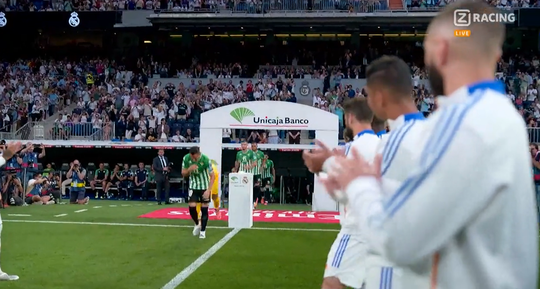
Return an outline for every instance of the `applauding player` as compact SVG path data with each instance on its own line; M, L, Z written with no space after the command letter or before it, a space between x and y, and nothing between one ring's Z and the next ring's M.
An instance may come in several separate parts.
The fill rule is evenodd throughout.
M215 176L209 157L201 153L198 147L192 147L187 155L183 157L182 174L185 178L189 176L189 198L188 202L190 215L195 224L193 235L202 239L205 238L205 231L208 220L208 204L210 201L210 184L214 184ZM198 202L201 204L201 223L199 226L199 220L196 207Z

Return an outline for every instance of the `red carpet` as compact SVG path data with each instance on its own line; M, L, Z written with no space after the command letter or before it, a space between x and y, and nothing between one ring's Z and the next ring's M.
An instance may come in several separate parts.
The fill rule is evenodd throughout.
M299 211L286 211L264 210L254 210L253 214L254 222L281 222L304 223L339 223L339 213L335 212L321 212ZM141 218L172 219L191 219L187 208L164 208L138 217ZM221 209L221 220L228 221L227 210ZM216 216L213 209L210 209L210 220L217 220Z

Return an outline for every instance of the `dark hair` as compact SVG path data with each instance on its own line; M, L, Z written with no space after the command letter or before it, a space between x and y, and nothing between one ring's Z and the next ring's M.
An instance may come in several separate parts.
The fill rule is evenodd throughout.
M366 70L367 86L371 88L376 87L380 89L385 89L392 93L395 97L405 97L410 98L410 93L413 89L411 70L407 64L401 59L395 56L382 56L381 58L377 59L370 64Z
M346 142L347 141L352 141L354 138L353 131L349 128L345 128L343 132L343 136Z
M344 103L343 107L345 114L353 114L356 120L360 122L366 122L371 123L374 115L372 111L369 107L365 98L351 98Z
M386 121L377 117L378 116L374 116L371 124L372 128L375 132L379 132L385 130L385 123Z
M193 146L195 147L191 147L189 151L190 154L193 155L197 154L201 151L200 150L198 146Z

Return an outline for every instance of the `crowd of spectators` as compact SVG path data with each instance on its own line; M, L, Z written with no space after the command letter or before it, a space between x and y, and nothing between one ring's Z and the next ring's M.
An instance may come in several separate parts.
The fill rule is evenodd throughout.
M127 10L154 10L159 9L179 12L184 11L227 11L251 13L264 13L282 10L315 10L324 11L329 10L351 12L372 12L378 10L387 10L389 6L387 0L314 0L310 6L306 0L170 0L166 1L156 0L43 0L39 1L17 0L0 0L0 9L8 11L104 11ZM457 0L406 0L407 8L415 10L424 10L437 9L450 4ZM487 0L491 4L502 9L539 7L540 2L536 0Z
M255 75L249 73L249 67L240 63L222 64L211 64L199 63L195 58L190 68L177 70L182 72L178 77L186 80L173 84L150 78L154 76L170 76L165 70L174 68L167 64L139 61L135 72L128 71L122 63L104 59L69 61L65 60L59 61L38 59L0 64L0 111L1 125L7 129L21 127L28 121L43 121L55 114L54 125L46 138L57 139L69 139L77 136L85 139L144 142L198 142L200 117L204 111L234 103L264 100L298 102L297 96L301 87L297 78L314 78L323 80L323 86L309 91L313 106L337 114L340 121L340 130L345 127L342 104L349 98L368 96L365 88L345 80L364 78L363 74L370 61L386 51L382 50L360 55L347 51L335 65L299 65L307 60L292 58L292 65L284 66L265 65L255 70ZM508 94L530 127L538 127L540 123L540 101L537 97L540 84L539 60L537 56L521 53L503 57L499 63L497 76L506 83ZM300 143L302 133L298 131L264 130L259 131L223 130L223 142L235 142L243 140L261 143ZM428 75L419 62L410 61L414 87L411 93L420 111L428 116L435 104L435 97L426 86ZM232 80L252 76L250 80L237 81ZM87 75L92 75L92 83L88 83ZM206 75L206 80L196 79ZM71 104L72 110L64 109ZM311 131L309 138L315 137Z

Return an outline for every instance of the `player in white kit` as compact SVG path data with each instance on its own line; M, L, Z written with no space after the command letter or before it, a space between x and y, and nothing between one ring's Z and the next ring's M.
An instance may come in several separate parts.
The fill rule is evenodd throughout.
M347 201L336 194L335 198L340 204L340 222L342 227L328 254L323 280L322 289L361 288L365 280L365 266L366 246L362 231L359 227L353 216L347 212ZM373 159L376 155L380 140L372 129L371 124L373 118L373 114L364 98L354 98L347 101L344 106L345 121L348 128L352 130L354 136L353 140L347 148L344 154L347 155L351 148L355 148L367 159ZM330 150L321 144L321 149L318 151L304 153L304 158L310 171L318 173L322 170L326 172L332 167L333 157L329 154ZM320 167L322 158L318 158L322 150L326 152L323 167ZM318 157L317 165L311 161Z
M381 143L381 147L379 151L383 156L382 171L383 182L390 180L393 185L404 182L408 174L408 167L413 164L413 154L417 150L416 139L423 137L422 124L425 119L422 113L418 111L414 100L411 96L412 86L410 68L404 61L395 56L383 56L370 64L366 71L367 84L366 89L369 95L368 104L375 114L376 118L380 120L385 119L391 120L391 128L390 133L384 134ZM368 264L365 289L406 289L402 286L403 280L418 280L418 276L410 270L399 268L375 251L370 250L366 259Z
M9 143L2 153L2 156L0 156L0 167L4 166L5 165L7 160L11 159L15 153L17 153L21 148L21 144L20 142L16 142L14 143ZM20 278L16 275L10 275L4 272L0 269L0 281L14 281L19 279ZM1 215L0 218L0 243L1 243L1 234L3 225L2 222ZM0 248L1 248L1 244L0 244Z
M476 15L498 13L497 9L482 1L460 1L447 6L431 21L425 41L425 62L429 72L431 88L435 94L446 95L438 103L438 108L422 125L425 138L419 138L416 144L418 151L414 158L416 163L407 167L408 175L405 181L397 186L388 199L383 198L388 191L381 185L381 162L369 163L353 151L353 158L336 158L336 167L324 182L328 188L344 189L362 229L367 231L369 247L381 254L396 265L413 270L430 282L421 286L404 283L403 288L425 289L430 288L459 289L478 288L501 289L537 289L538 267L538 226L527 130L523 119L505 95L504 84L494 80L495 68L501 56L505 33L504 23L474 22L468 27L470 38L458 38L454 36L454 12L460 10Z

